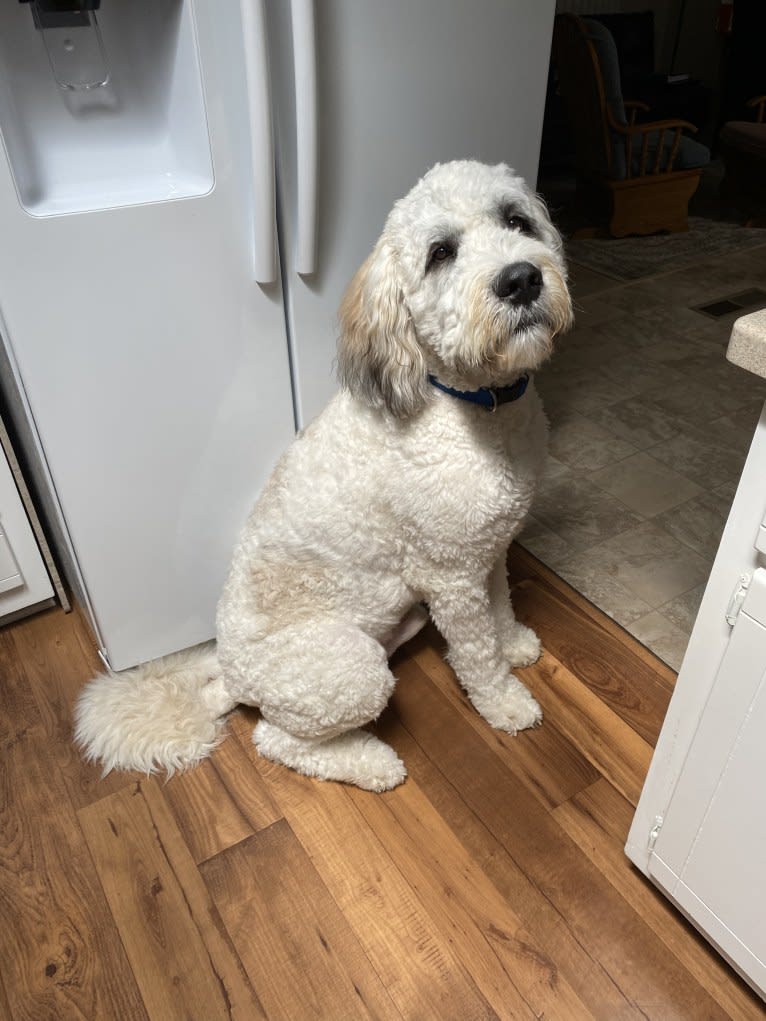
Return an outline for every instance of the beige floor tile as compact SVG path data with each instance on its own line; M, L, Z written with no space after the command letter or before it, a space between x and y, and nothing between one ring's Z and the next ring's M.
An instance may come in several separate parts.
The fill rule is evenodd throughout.
M647 404L659 408L669 414L695 425L705 425L718 418L738 412L751 397L734 391L721 392L716 385L709 380L698 380L690 376L681 387L676 385L658 388L647 397Z
M615 358L603 364L600 370L606 378L612 381L621 399L644 394L652 394L656 391L673 387L681 388L686 379L683 373L668 365L660 365L649 359L640 351L634 351L626 356Z
M555 375L564 375L573 369L599 369L603 363L630 355L632 348L629 340L622 338L613 331L602 334L595 328L576 330L562 338L557 344L555 353L546 370Z
M649 344L641 349L642 355L656 363L676 369L683 360L695 355L708 355L720 362L722 355L721 346L707 339L684 335L664 329L660 331L661 337L656 343Z
M721 351L702 349L674 362L673 369L681 373L683 377L711 387L718 395L723 394L731 395L737 398L741 406L762 394L766 398L766 382L721 357Z
M712 491L719 495L723 495L728 501L730 506L732 504L735 496L738 485L738 480L730 480L722 483L714 488Z
M551 421L551 459L530 521L521 542L677 669L702 597L720 532L729 510L766 390L766 383L726 363L725 351L735 314L715 320L693 307L753 287L766 288L766 244L731 257L623 284L581 267L572 265L577 325L570 337L561 339L553 361L536 377Z
M604 291L615 286L615 280L607 276L582 265L570 261L569 266L569 284L571 292L574 298L583 298L588 295Z
M699 484L708 490L725 482L737 480L741 473L745 457L724 444L712 429L691 428L648 450L654 458L681 475Z
M627 625L628 630L640 641L650 649L674 670L679 671L688 643L689 635L674 623L660 611L654 610Z
M609 292L608 299L604 297L611 309L617 310L618 314L639 314L649 309L655 309L664 302L655 285L652 281L641 280L633 283L627 283ZM595 297L594 303L598 302L599 295Z
M685 425L684 420L669 413L641 396L638 396L587 412L586 417L615 436L625 440L638 449L643 450L670 439L682 431Z
M626 312L597 325L593 329L597 336L629 343L634 350L650 349L675 337L684 343L685 349L696 346L696 342L673 329L672 309L655 310L655 314L641 315Z
M707 559L711 564L717 551L721 535L731 507L731 500L725 495L703 490L694 498L656 516L655 521L664 530Z
M710 562L670 535L651 521L646 521L570 557L561 564L561 570L583 569L587 561L590 570L612 578L651 609L655 609L707 579L710 567ZM560 529L555 529L560 534L567 535Z
M551 418L551 429L549 448L553 456L577 473L594 471L620 460L636 452L636 448L626 441L615 436L592 421L577 412L568 412Z
M755 399L749 402L738 411L732 414L712 421L710 427L719 440L738 453L742 458L746 457L754 435L766 397L766 381L765 379L763 399Z
M557 367L554 362L550 368L546 367L535 376L535 384L552 425L566 412L581 412L586 415L620 400L623 396L613 382L597 369L591 369L581 365L562 370Z
M575 327L588 328L603 322L620 314L622 310L618 307L612 304L612 296L623 288L617 288L591 295L576 297L572 300L575 317Z
M558 564L572 553L572 548L570 544L535 518L529 514L524 524L522 531L517 537L517 542L552 569L556 570Z
M666 616L678 629L690 636L707 583L702 583L685 593L681 594L659 608L659 612Z
M675 321L674 329L680 333L702 342L707 342L719 347L724 346L728 341L731 331L730 325L719 320L708 317L691 308L682 305L676 309L674 317Z
M559 563L555 569L560 576L600 609L626 628L633 620L651 611L651 606L645 602L631 589L626 586L613 574L605 570L598 560L591 557L589 551L572 555Z
M544 485L566 478L571 478L572 474L569 468L564 464L555 458L552 453L548 450L545 461L542 475L541 484Z
M584 550L641 523L641 519L608 494L601 490L588 480L568 472L553 478L543 479L532 507L532 514L539 523L562 538L575 550Z
M671 515L670 509L686 503L703 492L698 485L666 467L648 454L640 452L588 476L598 487L609 493L639 515L648 518L667 512Z

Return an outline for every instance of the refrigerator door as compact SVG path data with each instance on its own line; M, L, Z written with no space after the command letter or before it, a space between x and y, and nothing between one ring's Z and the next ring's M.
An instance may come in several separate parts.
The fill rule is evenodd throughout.
M268 11L273 40L281 219L288 241L282 253L299 418L305 424L320 410L335 389L334 370L337 308L345 286L373 246L393 201L405 194L432 164L462 157L510 164L534 185L536 180L555 0L417 0L324 0L315 4L313 32L317 85L314 105L306 83L314 69L306 53L306 0L269 0ZM311 113L317 116L318 169L316 203L305 192L312 141ZM307 253L314 241L308 218L314 208L318 217L315 261ZM296 126L294 35L297 43L299 122ZM290 7L299 24L291 26Z
M252 169L242 24L235 4L224 13L214 3L183 0L103 6L100 17L113 94L65 95L52 78L37 83L29 107L41 129L31 146L9 104L0 109L7 159L0 157L0 215L3 225L0 267L1 331L18 369L106 656L116 670L204 640L214 633L214 613L237 532L273 464L293 435L294 421L281 285L255 283ZM30 63L42 53L26 5L13 4L14 25ZM103 164L94 121L109 139L108 152L123 144L125 164ZM1 83L19 104L26 75ZM163 187L158 167L175 165ZM177 180L185 198L172 199Z

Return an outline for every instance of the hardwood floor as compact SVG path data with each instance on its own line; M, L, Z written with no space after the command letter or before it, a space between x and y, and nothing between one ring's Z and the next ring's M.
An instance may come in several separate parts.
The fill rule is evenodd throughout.
M243 710L232 717L229 737L203 766L168 782L127 773L104 778L82 762L71 744L71 707L81 685L99 666L79 616L53 610L0 631L2 774L0 823L0 1015L9 1019L121 1021L230 1018L339 1021L364 1018L460 1021L475 1019L755 1019L765 1017L761 1002L628 862L621 850L674 682L672 672L525 552L515 548L508 562L518 616L538 629L546 651L538 664L519 673L539 697L547 717L542 728L513 738L492 730L472 711L444 660L441 638L429 628L396 655L397 691L375 730L404 757L410 779L385 796L306 779L257 757L250 740L255 714Z

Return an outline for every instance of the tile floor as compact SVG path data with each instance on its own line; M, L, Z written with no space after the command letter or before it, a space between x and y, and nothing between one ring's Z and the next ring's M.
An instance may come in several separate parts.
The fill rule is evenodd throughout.
M519 542L678 670L766 392L766 382L726 362L725 349L736 313L714 320L692 310L693 306L766 284L766 229L763 246L731 257L723 265L704 261L694 267L623 285L575 264L570 267L576 311L576 329L561 341L555 357L535 378L551 423L549 463L531 516Z

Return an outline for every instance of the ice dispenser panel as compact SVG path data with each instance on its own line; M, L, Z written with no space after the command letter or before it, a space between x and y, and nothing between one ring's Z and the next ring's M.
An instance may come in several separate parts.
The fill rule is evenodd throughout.
M33 216L47 216L182 198L209 193L214 181L198 51L191 0L34 0L30 2L0 2L0 131L21 205Z

